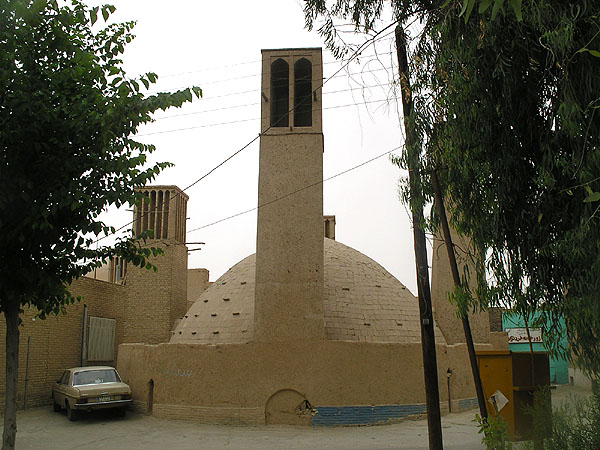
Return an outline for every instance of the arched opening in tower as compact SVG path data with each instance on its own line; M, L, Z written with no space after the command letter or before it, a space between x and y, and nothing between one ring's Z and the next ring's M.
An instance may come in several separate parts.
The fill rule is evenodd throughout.
M270 127L285 127L289 126L289 64L284 60L279 58L271 64L270 103Z
M294 65L294 127L301 127L312 126L312 64L307 58L300 58Z

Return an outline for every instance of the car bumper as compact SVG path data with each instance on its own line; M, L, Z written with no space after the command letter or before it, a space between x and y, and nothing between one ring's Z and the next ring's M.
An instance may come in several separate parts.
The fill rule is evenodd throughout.
M132 402L131 398L126 400L116 400L108 402L98 402L92 403L78 404L72 405L73 409L82 410L94 410L112 408L125 408Z

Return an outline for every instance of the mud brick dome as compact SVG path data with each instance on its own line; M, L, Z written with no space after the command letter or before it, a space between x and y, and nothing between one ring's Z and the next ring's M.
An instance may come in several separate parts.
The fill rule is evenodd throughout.
M419 313L417 300L403 285L380 265L360 252L333 240L324 238L324 310L325 338L329 340L395 343L420 343ZM254 318L255 255L250 255L231 268L198 298L175 330L171 339L171 343L194 343L211 344L244 343L253 341ZM439 343L445 343L441 333L436 327L436 334Z
M415 296L379 264L357 251L334 240L335 217L323 215L323 159L324 145L322 107L323 64L321 48L283 48L262 50L261 113L257 215L256 253L240 261L192 301L169 336L170 341L156 345L126 344L119 346L118 369L137 395L135 407L159 417L182 418L211 423L242 424L339 425L386 422L425 412L419 303ZM441 408L461 410L475 404L467 348L459 341L450 346L447 331L457 327L449 320L435 324ZM440 294L447 304L447 288ZM436 275L432 278L442 281L449 279Z

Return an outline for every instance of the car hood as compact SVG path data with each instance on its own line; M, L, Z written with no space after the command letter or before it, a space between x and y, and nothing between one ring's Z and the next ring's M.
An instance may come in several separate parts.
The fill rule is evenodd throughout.
M118 382L114 382L112 383L107 383L88 385L83 385L75 386L75 388L79 390L81 395L94 396L106 393L109 394L130 393L130 387L126 383Z

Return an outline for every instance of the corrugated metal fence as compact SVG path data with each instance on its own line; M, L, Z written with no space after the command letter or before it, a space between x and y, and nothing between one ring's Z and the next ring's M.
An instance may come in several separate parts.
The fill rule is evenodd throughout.
M87 358L88 361L114 361L114 350L115 330L116 320L107 318L89 316L89 323L88 347Z

